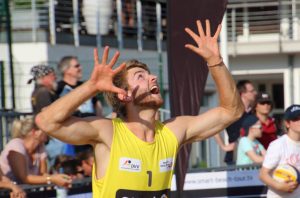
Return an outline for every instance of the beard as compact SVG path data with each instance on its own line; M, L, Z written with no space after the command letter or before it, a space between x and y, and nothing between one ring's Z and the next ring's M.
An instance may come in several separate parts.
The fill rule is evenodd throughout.
M134 105L142 107L154 109L158 109L162 106L163 102L163 100L160 95L160 97L153 97L150 93L150 96L147 92L147 94L143 94L135 98L134 99L133 101Z

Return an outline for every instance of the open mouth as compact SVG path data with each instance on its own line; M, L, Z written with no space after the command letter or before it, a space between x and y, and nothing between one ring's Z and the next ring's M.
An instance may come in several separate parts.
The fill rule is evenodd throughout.
M150 91L152 95L153 94L159 94L159 87L155 85L156 86L151 87Z

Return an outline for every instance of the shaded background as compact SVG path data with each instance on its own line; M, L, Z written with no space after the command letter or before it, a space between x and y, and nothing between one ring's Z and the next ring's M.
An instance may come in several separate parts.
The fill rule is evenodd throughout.
M168 18L167 16L168 32L167 39L168 45L168 66L170 97L171 117L182 115L198 115L208 73L208 69L203 59L183 46L188 43L195 44L193 40L184 30L185 27L188 27L194 31L197 32L196 20L200 19L203 24L204 29L205 27L204 19L209 19L211 23L212 35L213 35L217 27L222 21L223 16L226 9L227 0L195 0L175 1L168 0ZM187 170L191 146L190 144L182 147L178 154L175 171L177 188L178 192L178 197L181 197L184 182L185 174Z

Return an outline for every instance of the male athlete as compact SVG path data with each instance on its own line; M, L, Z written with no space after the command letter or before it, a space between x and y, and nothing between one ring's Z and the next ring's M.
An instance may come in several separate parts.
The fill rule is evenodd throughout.
M198 35L188 28L184 29L193 39L197 45L188 44L184 46L202 57L206 61L219 93L219 106L197 116L179 116L162 123L154 118L163 101L159 89L156 76L152 75L146 65L136 60L132 60L122 64L118 68L112 69L119 56L118 51L108 63L108 47L104 48L101 63L98 59L97 50L94 51L94 69L89 80L49 106L36 117L36 121L39 127L50 135L65 142L78 145L89 144L94 147L95 161L92 178L93 192L93 197L102 197L106 198L115 197L169 197L170 193L171 181L176 155L180 147L184 144L206 139L221 131L241 116L244 109L233 79L223 62L220 53L217 40L221 29L219 24L215 34L211 37L210 23L206 19L206 33L203 29L201 23L197 20ZM117 118L109 119L94 116L85 118L71 117L72 113L83 103L99 92L105 92L114 110L118 114Z

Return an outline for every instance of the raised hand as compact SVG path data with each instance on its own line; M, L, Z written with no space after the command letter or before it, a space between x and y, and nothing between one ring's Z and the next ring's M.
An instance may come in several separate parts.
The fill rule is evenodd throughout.
M196 22L198 30L198 34L194 33L191 29L187 28L185 28L185 30L193 39L196 42L197 46L195 46L190 44L186 44L185 47L191 50L197 54L203 57L208 64L209 65L214 65L220 63L221 59L220 54L218 42L218 38L221 30L221 25L218 25L218 27L214 35L215 36L211 36L211 29L209 20L206 20L206 33L204 33L204 31L200 21L198 19Z
M126 96L126 91L115 86L114 87L113 81L113 77L118 73L124 69L126 65L123 63L118 67L116 69L112 69L112 68L117 61L120 54L119 52L116 52L110 62L108 64L107 62L109 51L109 47L106 46L103 53L101 62L99 62L98 53L98 51L95 47L94 52L94 68L90 78L90 80L96 87L99 91L113 92L116 93L121 94Z

